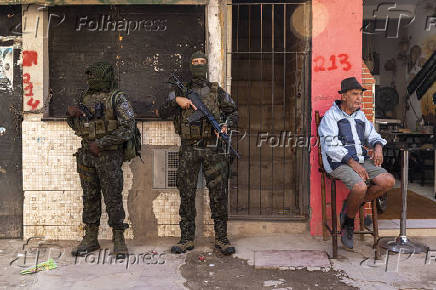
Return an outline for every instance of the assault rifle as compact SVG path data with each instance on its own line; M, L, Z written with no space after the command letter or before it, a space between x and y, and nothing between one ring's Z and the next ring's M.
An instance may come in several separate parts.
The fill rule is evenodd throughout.
M86 117L87 121L90 121L93 117L93 115L89 110L84 104L80 102L79 104L78 102L78 105L79 109L83 112L83 116Z
M190 89L186 88L182 82L178 78L173 72L170 76L170 83L178 87L185 95L189 100L191 100L194 105L198 110L187 119L190 124L199 120L203 117L206 117L211 125L219 135L221 139L225 142L228 147L230 152L239 158L238 152L233 149L230 142L230 138L228 134L221 132L221 127L218 122L213 115L201 100L200 96L195 92Z

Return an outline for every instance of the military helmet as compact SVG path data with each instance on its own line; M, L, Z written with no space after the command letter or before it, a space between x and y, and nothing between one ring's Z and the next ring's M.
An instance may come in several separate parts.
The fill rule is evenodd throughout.
M88 84L90 89L99 91L100 90L109 90L115 87L115 77L114 68L112 64L105 62L97 62L89 66L88 66L85 72L88 76Z

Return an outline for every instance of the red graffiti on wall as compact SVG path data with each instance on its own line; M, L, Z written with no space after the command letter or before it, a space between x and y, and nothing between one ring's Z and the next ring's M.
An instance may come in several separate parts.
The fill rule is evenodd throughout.
M26 92L25 95L26 96L33 96L33 85L31 81L30 80L30 75L29 73L25 73L24 75L23 73L23 84L25 84L25 86L23 86L24 91Z
M23 73L23 89L25 92L25 94L23 95L30 97L26 104L28 105L34 110L37 108L40 102L39 100L34 100L33 97L33 85L31 81L30 80L31 78L29 73L25 73L24 75Z
M339 60L339 64L341 65L342 70L347 71L349 71L352 67L351 63L349 61L349 55L347 54L338 54L337 56L332 54L329 58L330 65L326 68L325 65L325 57L323 56L318 56L313 59L314 65L314 72L327 71L325 70L330 71L338 69L338 67L336 63L336 58L340 59Z
M23 51L23 66L28 66L37 65L37 57L38 55L36 51L29 51L25 50L27 51Z
M36 109L38 106L40 102L39 100L35 100L32 98L31 97L27 103L27 105L31 106L32 110L36 110Z

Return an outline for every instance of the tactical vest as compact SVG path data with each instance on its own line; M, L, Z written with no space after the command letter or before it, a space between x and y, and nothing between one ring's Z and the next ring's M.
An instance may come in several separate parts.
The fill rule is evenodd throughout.
M85 94L82 100L82 104L85 105L94 117L90 120L88 120L81 118L78 125L78 129L77 134L85 140L88 141L93 141L96 139L103 137L107 135L114 130L118 128L118 121L114 114L112 96L115 97L121 92L119 91L112 91L114 92L106 93L102 92L91 94ZM101 112L96 112L96 109L99 105L100 103Z
M191 108L182 110L181 114L175 117L174 122L176 133L179 134L182 140L195 140L208 139L216 136L213 132L213 128L205 117L198 122L189 124L188 119L195 111L194 109ZM204 104L214 116L219 123L221 120L220 116L220 112L218 100L218 83L214 82L209 85L202 88L192 88L192 90L200 95L201 99Z

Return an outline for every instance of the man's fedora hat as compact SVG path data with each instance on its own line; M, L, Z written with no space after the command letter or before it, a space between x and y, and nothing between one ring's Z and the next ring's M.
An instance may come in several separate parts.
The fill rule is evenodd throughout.
M341 82L341 90L337 92L340 94L342 94L349 90L355 89L359 89L363 91L367 90L366 89L362 87L355 77L352 77L344 79Z

